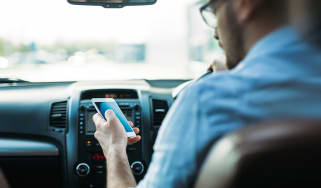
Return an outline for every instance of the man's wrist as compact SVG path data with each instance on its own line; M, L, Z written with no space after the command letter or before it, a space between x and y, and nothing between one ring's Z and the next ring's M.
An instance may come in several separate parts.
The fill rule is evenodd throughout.
M126 152L126 147L121 146L117 146L119 147L115 147L105 148L109 150L106 152L106 156L107 180L107 187L134 187L136 186L136 182L134 177L130 168L130 166Z
M109 157L116 156L120 157L122 156L127 158L126 150L126 146L125 148L121 147L113 146L111 147L110 147L105 151L104 152L106 158L111 158Z

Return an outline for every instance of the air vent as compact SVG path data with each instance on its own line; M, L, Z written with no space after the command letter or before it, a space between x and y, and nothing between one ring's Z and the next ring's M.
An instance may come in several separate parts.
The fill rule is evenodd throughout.
M160 127L167 113L169 108L166 100L160 100L152 99L153 111L153 126L155 127Z
M62 128L66 128L67 124L67 101L62 101L64 102L59 102L53 103L51 107L50 118L50 125L54 127Z

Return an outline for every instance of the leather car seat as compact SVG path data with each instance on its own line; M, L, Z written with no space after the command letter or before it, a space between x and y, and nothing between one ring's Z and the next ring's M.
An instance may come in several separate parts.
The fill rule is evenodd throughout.
M0 167L0 188L9 188L9 186L5 177Z
M317 187L321 187L321 121L313 120L293 120L291 121L283 121L264 123L259 125L247 127L224 137L211 148L204 162L198 179L195 186L197 188L237 188L241 187L272 188L294 188L299 187L304 188Z

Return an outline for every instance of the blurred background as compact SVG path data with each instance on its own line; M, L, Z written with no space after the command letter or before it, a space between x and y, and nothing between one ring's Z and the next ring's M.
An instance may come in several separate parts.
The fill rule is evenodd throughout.
M0 0L0 77L18 78L23 80L39 82L52 81L108 80L119 79L187 79L194 78L205 71L207 66L215 59L223 57L223 52L213 38L214 32L203 22L198 9L205 2L198 2L194 0L159 0L154 6L132 7L126 7L122 9L105 9L101 7L77 6L68 4L66 0L28 0L22 1Z

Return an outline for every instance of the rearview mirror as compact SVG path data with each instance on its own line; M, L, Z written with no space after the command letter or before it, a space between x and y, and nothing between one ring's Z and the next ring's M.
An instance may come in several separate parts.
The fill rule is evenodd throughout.
M85 5L98 6L102 6L106 8L121 8L127 6L135 6L150 5L154 4L158 0L68 0L69 3L77 5Z

